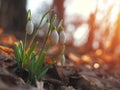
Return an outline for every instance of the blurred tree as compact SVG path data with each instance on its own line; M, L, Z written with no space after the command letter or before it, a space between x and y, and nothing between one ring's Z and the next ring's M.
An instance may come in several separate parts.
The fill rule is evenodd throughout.
M115 24L116 26L114 36L112 40L112 43L111 52L114 52L115 48L119 45L120 45L120 12L119 12L117 20Z
M51 6L55 9L58 19L59 22L61 19L64 19L64 0L54 0L53 2L53 6ZM64 22L63 21L63 23L64 23Z
M86 44L88 50L92 50L93 49L92 46L94 38L95 24L95 19L96 11L95 13L91 13L89 18L88 23L90 29L87 43Z
M0 24L2 25L0 25L6 32L10 32L10 30L15 31L19 31L17 30L23 31L25 27L26 21L26 0L1 0L0 16Z

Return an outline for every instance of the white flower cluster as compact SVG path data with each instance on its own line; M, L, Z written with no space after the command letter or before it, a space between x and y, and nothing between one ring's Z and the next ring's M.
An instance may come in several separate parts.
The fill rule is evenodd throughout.
M53 30L51 34L51 37L50 38L52 43L54 44L58 44L60 41L60 44L65 44L66 40L65 32L63 30L59 32L61 33L59 35L58 32L55 30Z
M54 30L51 30L50 39L52 44L55 45L60 44L64 46L64 45L66 41L66 36L64 30L60 30L59 35L58 32L55 28ZM34 29L34 25L32 21L30 20L29 20L26 25L26 32L29 36L30 35L33 33ZM61 64L63 65L65 62L65 57L63 51L60 56Z
M66 36L64 31L63 30L59 32L61 33L58 34L57 30L53 30L51 34L51 37L50 38L53 45L54 43L54 45L59 43L63 45L65 44L66 40ZM60 56L60 60L62 65L64 65L65 61L65 59L64 52L62 52Z

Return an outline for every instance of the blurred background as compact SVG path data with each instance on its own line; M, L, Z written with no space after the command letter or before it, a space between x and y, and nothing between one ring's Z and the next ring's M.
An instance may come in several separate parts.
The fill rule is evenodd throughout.
M71 47L75 49L73 50L66 51L66 57L73 61L78 63L79 65L81 61L82 60L86 62L90 62L93 61L93 57L91 56L95 56L104 59L104 61L108 62L112 62L114 61L119 62L120 56L120 0L0 0L0 28L1 26L0 32L2 36L2 33L6 33L13 34L12 36L7 39L6 43L14 41L15 38L13 38L14 36L18 39L23 36L21 36L21 32L24 36L25 29L26 21L27 10L30 9L32 13L32 19L35 25L37 25L38 24L41 17L46 11L52 8L54 9L57 15L59 22L62 18L64 21L63 26L64 26L67 38L67 42L66 44L69 49ZM39 31L38 36L43 37L44 35L44 31L47 26L43 23L40 30ZM5 41L5 37L1 39L1 40ZM98 61L100 60L101 63L101 59L100 58Z

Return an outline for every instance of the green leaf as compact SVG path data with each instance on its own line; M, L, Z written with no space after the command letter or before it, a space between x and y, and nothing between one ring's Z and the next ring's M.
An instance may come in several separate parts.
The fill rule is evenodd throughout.
M51 66L57 62L55 61L54 60L52 64L48 64L47 66L43 67L40 69L39 70L37 74L36 75L38 80L42 79L40 78L43 77Z
M24 42L20 41L18 46L20 57L21 61L23 61L23 56L24 58L23 54L24 56L23 44L23 43Z
M14 52L18 66L20 69L20 58L19 49L17 44L14 44Z
M34 58L31 62L31 70L33 74L34 69L35 61Z
M28 67L27 68L29 73L29 77L31 81L32 82L36 81L35 80L36 73L34 73L34 69L35 65L36 57L35 53L33 52L31 55L32 58L30 59L27 65Z
M32 52L34 52L37 46L38 46L38 42L36 42L30 49L28 52L28 56L30 56Z
M42 78L40 77L42 77L46 74L48 70L53 64L51 64L47 65L47 66L42 68L42 69L38 71L37 78L38 80Z
M46 74L49 68L44 68L44 70L43 70L38 74L37 79L40 80L41 78L42 77Z
M14 52L16 59L17 62L19 62L20 58L19 57L19 53L17 44L14 44Z
M46 55L46 53L44 51L41 55L41 57L40 55L37 61L36 60L35 72L38 72L38 69L39 71L42 67L44 63L44 59Z
M30 49L27 53L26 51L26 55L25 53L23 64L24 62L26 64L30 58L32 53L34 52L38 45L38 42L36 42Z
M33 73L35 65L35 56L31 61L30 68L32 73Z
M28 60L27 65L28 67L27 68L31 71L33 71L35 65L36 57L34 56L36 56L34 52L31 54L31 58Z

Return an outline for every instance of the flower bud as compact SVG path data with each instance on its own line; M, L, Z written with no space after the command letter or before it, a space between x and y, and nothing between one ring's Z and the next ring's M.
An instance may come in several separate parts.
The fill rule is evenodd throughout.
M27 34L31 35L32 34L34 29L34 25L33 25L32 21L28 21L26 25L26 30Z
M51 37L50 37L52 44L58 44L59 38L58 32L55 30L53 30L51 34Z
M60 31L60 44L64 44L66 42L66 38L65 33L64 31Z
M64 54L63 54L60 59L61 60L61 64L64 65L65 63L65 58Z

